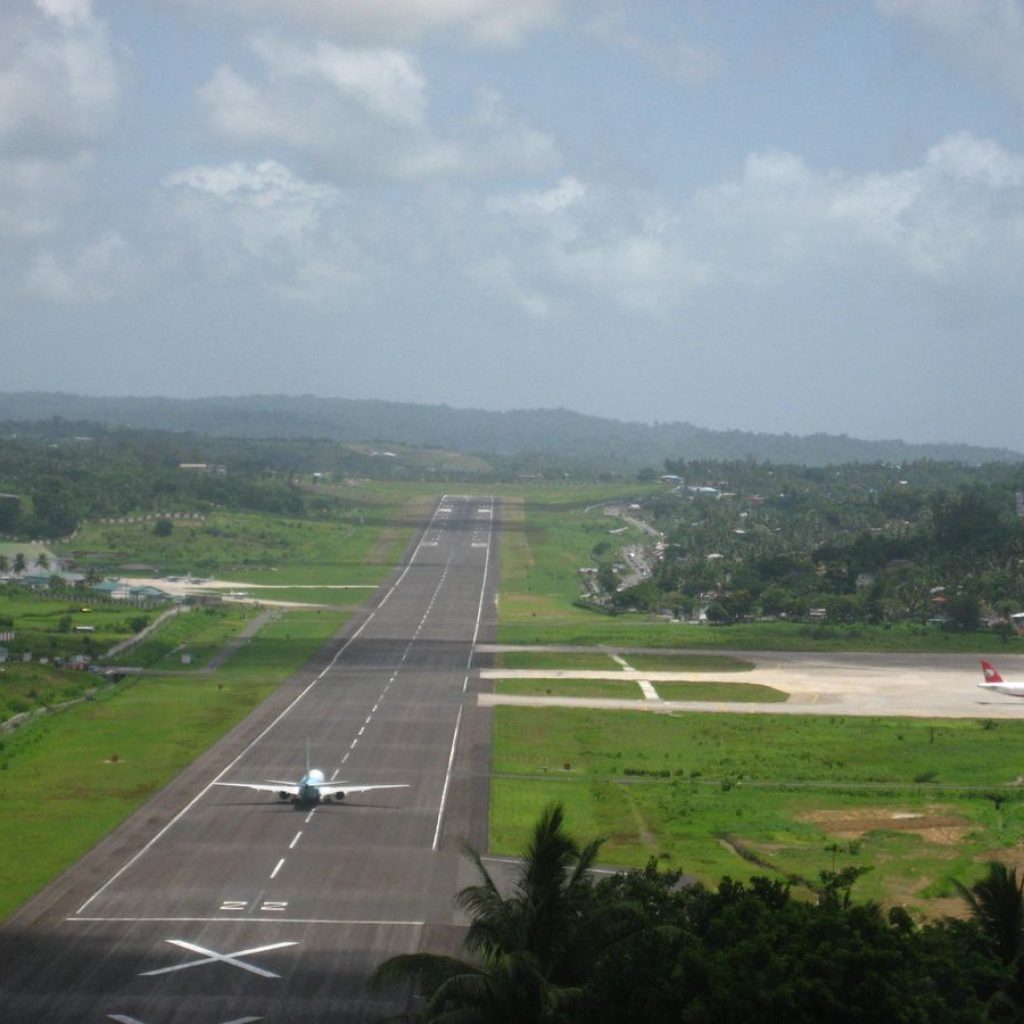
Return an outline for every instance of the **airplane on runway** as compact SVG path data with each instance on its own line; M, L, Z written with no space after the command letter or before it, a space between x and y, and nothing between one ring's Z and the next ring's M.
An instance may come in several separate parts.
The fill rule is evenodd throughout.
M982 660L981 663L984 675L985 682L977 684L980 688L1019 697L1024 697L1024 682L1004 680L998 671L990 662Z
M350 794L390 788L408 788L408 784L389 784L355 785L344 782L327 782L322 770L310 767L309 749L307 744L306 769L305 774L296 782L269 779L262 783L249 783L215 782L220 786L251 789L260 792L276 793L281 800L289 800L296 806L314 806L322 802L341 802Z

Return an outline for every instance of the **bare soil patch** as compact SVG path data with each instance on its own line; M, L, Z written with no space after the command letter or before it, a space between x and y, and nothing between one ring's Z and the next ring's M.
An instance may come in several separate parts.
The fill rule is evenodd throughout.
M957 843L974 827L970 821L941 807L935 807L922 811L866 807L837 810L821 810L809 812L800 816L801 820L814 823L830 834L843 839L856 838L872 831L890 831L916 833L927 841L940 845L949 845Z

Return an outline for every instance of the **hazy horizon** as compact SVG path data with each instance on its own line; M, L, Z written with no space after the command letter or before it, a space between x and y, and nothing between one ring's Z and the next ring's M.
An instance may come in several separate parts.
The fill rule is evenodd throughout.
M1024 0L883 0L851 6L808 0L788 4L573 0L288 0L222 0L214 13L201 0L11 0L0 13L0 236L5 314L5 391L172 398L302 394L500 411L559 408L631 423L685 422L709 429L1024 448L1024 425L1008 416L1024 386L1019 330L1024 322Z

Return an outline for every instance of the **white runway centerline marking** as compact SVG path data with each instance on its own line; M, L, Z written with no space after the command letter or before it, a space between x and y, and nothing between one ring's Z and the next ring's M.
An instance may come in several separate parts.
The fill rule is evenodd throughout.
M242 957L300 944L296 941L286 941L224 954L206 948L183 940L169 939L168 943L201 955L200 959L190 961L180 964L145 972L141 972L139 976L155 976L213 963L225 963L266 978L279 978L279 975L242 960Z
M271 880L275 879L285 862L285 858L281 858L269 876Z
M289 845L289 850L293 850L298 842L303 833L302 830L298 831L293 839Z

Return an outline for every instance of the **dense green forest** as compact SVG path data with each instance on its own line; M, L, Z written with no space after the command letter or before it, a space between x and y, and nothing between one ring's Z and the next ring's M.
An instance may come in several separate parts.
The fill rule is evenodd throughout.
M952 628L973 629L986 617L1002 618L1024 608L1024 521L1018 511L1018 493L1024 490L1024 466L998 463L975 467L957 463L857 464L821 468L740 462L668 461L666 492L645 502L644 514L665 536L665 551L650 580L613 595L613 605L690 613L702 603L711 621L733 622L752 617L824 618L833 623L943 620Z
M520 410L500 412L392 402L303 396L253 396L188 399L123 397L116 398L47 393L0 393L0 419L26 423L58 417L149 430L197 432L205 435L242 438L321 439L348 443L383 442L471 452L490 458L503 457L568 464L583 472L633 473L644 466L658 466L666 459L746 459L817 466L854 462L898 462L927 459L971 463L1020 460L1021 453L964 445L913 445L898 440L874 441L820 434L803 437L736 431L713 431L684 422L646 424L624 422L558 409Z

